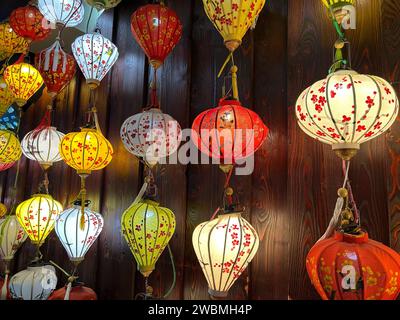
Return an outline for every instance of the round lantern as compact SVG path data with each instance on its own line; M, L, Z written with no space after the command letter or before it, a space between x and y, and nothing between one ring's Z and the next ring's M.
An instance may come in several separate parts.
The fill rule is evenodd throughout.
M44 18L51 22L61 26L72 27L79 25L83 21L84 15L84 7L82 1L84 0L38 0L38 7L40 11Z
M353 235L336 232L334 237L318 242L311 250L308 254L306 264L308 273L312 282L322 299L327 300L395 300L400 292L400 257L398 253L386 246L380 243L369 239L368 234L363 232L357 235Z
M333 150L343 159L348 160L355 155L361 144L377 137L389 129L396 119L399 109L399 102L394 89L387 81L376 76L362 75L350 70L340 70L330 75L325 79L317 82L303 92L297 101L296 112L299 126L306 134L324 143L332 145Z
M6 171L14 166L16 162L13 162L9 163L0 163L0 172Z
M210 296L218 297L226 297L231 287L240 276L254 257L259 247L259 238L257 232L246 220L242 218L241 213L234 213L230 214L221 215L217 218L199 225L194 231L192 240L195 252L208 283Z
M16 300L47 300L50 295L56 287L57 283L57 279L54 267L50 265L46 265L42 266L31 266L24 270L16 274L10 279L10 283L9 287L12 298Z
M5 81L13 95L18 106L23 107L32 96L40 89L43 84L43 79L38 70L31 65L27 63L21 63L15 64L9 66L5 69L4 76Z
M232 52L240 46L242 39L248 30L256 21L266 1L264 0L254 0L250 1L246 0L227 0L223 1L215 0L203 0L204 8L207 15L224 39L225 46Z
M131 30L133 35L148 57L151 63L155 69L162 65L165 59L174 48L179 41L182 35L182 25L176 13L163 4L150 4L141 7L134 12L131 17Z
M94 7L98 10L105 10L110 9L117 6L122 0L86 0L86 1L90 6Z
M50 26L46 20L37 8L33 6L28 5L28 6L18 8L13 11L10 16L10 25L16 34L27 39L29 41L38 41L43 40L48 37L51 32Z
M61 141L65 135L57 130L53 127L45 127L45 128L37 130L30 131L23 139L21 143L22 152L28 159L39 162L43 169L48 169L54 163L62 160L59 150L59 145Z
M6 113L6 112L10 106L14 101L14 96L12 92L9 89L3 77L4 76L0 76L0 116L1 116Z
M36 55L35 64L42 76L50 96L55 97L74 77L76 70L76 66L74 57L63 50L59 41L57 39L53 45Z
M155 165L161 158L167 157L178 150L182 137L180 124L170 116L161 112L161 109L153 108L128 118L123 124L120 131L121 138L127 150L134 155L145 160L150 167Z
M27 238L27 235L24 231L22 227L19 223L15 215L11 215L4 218L0 219L0 258L5 261L11 261L14 257L15 253Z
M28 42L22 37L16 34L8 22L0 23L0 54L1 60L7 58L16 53L24 53L28 52L29 46Z
M4 217L8 211L7 207L2 203L0 203L0 218Z
M170 209L161 207L156 202L148 200L143 200L145 201L134 204L123 213L121 220L121 227L122 233L138 265L139 270L144 277L148 277L155 268L156 263L172 237L175 230L176 221L173 213Z
M19 222L26 232L34 245L40 247L45 241L50 232L53 230L55 223L57 217L63 209L61 204L49 195L43 194L38 194L20 204L19 204L16 210L16 215Z
M79 284L77 285L72 287L68 300L77 301L82 300L80 301L87 300L97 300L97 296L96 294L92 289ZM59 289L53 292L48 299L49 300L66 300L65 298L67 290L67 289L66 285L65 287Z
M60 241L67 252L69 258L73 263L78 264L84 260L85 255L101 233L104 222L103 218L100 214L93 211L86 207L84 212L85 216L85 225L84 229L80 229L81 209L81 205L76 205L64 211L59 215L56 221L55 231Z
M75 58L82 72L86 79L86 81L91 88L96 88L117 60L119 55L117 47L109 40L98 33L92 34L85 34L77 38L72 44L72 50Z
M221 160L225 163L234 163L238 160L246 158L254 154L260 148L267 137L269 130L264 124L261 118L254 112L242 106L239 101L233 100L221 100L218 107L204 111L194 121L192 128L192 139L197 148L202 152L213 158Z
M109 141L99 132L95 129L82 128L80 132L75 132L67 134L61 141L59 148L60 153L64 161L71 167L76 170L79 175L87 175L96 170L100 170L106 167L112 159L113 149Z
M0 162L4 164L8 164L13 163L18 160L19 160L22 154L20 142L14 133L10 131L6 130L0 130Z

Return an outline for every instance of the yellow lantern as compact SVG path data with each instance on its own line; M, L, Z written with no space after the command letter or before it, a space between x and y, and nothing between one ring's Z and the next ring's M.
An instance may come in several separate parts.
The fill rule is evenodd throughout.
M9 89L6 82L5 81L3 76L0 76L0 117L7 111L10 106L14 101L14 96L13 94Z
M132 204L123 214L121 220L121 230L123 235L126 240L143 276L147 278L155 268L155 264L168 244L175 230L176 221L173 213L170 209L161 207L156 202L148 200Z
M20 63L18 64L14 64L7 67L4 73L4 78L10 90L13 94L15 98L15 101L19 107L24 106L31 97L40 89L43 84L43 80L41 75L39 71L31 65L27 63Z
M255 22L265 4L266 0L254 0L250 1L246 0L227 0L223 1L217 0L203 0L204 8L207 15L224 39L225 45L231 52L235 51L240 45L247 31Z
M18 205L16 212L17 219L28 235L34 245L40 247L45 241L47 237L54 228L56 219L57 217L63 209L61 204L49 195L43 194L37 194L30 199L25 201Z
M0 203L0 219L4 216L5 216L8 210L6 206L2 203Z
M7 58L16 53L27 53L29 46L29 44L26 39L16 34L13 30L8 22L0 23L0 60L3 60Z
M14 133L10 131L6 130L0 130L0 163L6 164L15 162L16 161L20 159L22 152L20 143L18 139Z

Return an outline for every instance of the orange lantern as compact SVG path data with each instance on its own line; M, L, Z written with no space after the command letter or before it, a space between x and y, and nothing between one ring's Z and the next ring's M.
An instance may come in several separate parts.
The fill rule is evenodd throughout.
M336 232L334 237L320 241L312 248L307 257L306 264L308 273L314 286L323 300L395 300L400 292L400 257L398 253L381 243L369 239L367 232L360 232L354 235L340 232Z

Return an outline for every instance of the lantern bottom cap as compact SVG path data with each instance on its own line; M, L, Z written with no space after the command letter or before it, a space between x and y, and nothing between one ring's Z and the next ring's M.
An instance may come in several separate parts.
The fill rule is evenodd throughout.
M336 144L332 145L332 149L336 154L339 157L343 160L348 161L352 159L358 152L360 149L360 144L354 143L342 143L340 144Z
M90 88L91 89L95 89L100 85L100 81L99 81L95 79L87 79L86 82Z
M226 291L220 291L214 290L210 288L209 287L208 292L212 297L219 298L226 298L228 296L228 292Z
M160 68L163 63L163 62L157 59L152 59L151 58L150 63L153 67L153 68L157 70L159 68Z
M80 176L87 176L91 174L91 170L77 170L77 174Z
M19 107L23 107L27 102L27 100L18 98L15 100L15 102Z
M241 44L241 40L235 39L229 39L224 42L224 43L226 47L230 52L234 52Z
M149 266L139 267L139 270L142 275L147 278L148 277L149 277L151 273L155 270L155 265L151 265L153 266Z

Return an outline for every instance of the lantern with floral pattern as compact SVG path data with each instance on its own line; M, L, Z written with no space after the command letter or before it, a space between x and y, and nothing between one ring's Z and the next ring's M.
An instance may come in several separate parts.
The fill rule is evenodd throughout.
M325 79L317 82L305 90L297 100L296 113L299 126L306 134L321 142L332 145L333 150L343 159L348 160L355 155L361 144L377 137L387 131L395 121L399 111L399 101L393 87L385 80L376 76L363 75L351 70L341 70L331 74Z
M230 213L222 215L215 219L201 224L195 228L192 238L194 249L208 283L210 295L216 297L226 297L231 287L240 276L254 257L259 247L259 238L257 233L253 227L241 216L241 213Z
M14 64L9 66L5 69L4 76L5 81L8 86L9 90L13 93L16 102L18 106L23 107L32 96L42 87L43 83L43 79L38 70L31 65L27 63L20 63L18 64Z
M4 164L14 163L15 161L19 160L22 154L20 142L14 133L10 131L6 130L0 130L0 162Z
M398 296L400 292L400 257L398 253L386 246L380 243L369 239L368 234L364 232L356 234L348 234L340 232L336 232L334 237L318 242L310 251L307 257L306 265L309 276L314 286L323 300L395 300Z
M174 48L181 38L182 34L182 25L176 13L162 3L160 4L148 4L137 9L131 16L131 30L134 37L146 54L150 62L155 69L161 66L166 58Z
M231 52L235 51L240 45L244 36L248 30L255 22L265 4L266 0L203 0L204 8L207 15L224 39L225 45Z
M83 0L38 0L38 7L42 15L49 21L58 25L69 27L73 27L79 25L83 21L84 15L84 9Z
M29 45L25 38L22 37L15 33L8 22L0 23L0 61L5 59L16 53L27 53L28 49L29 49Z
M176 224L175 217L172 211L168 208L160 207L158 203L148 200L144 200L138 203L135 203L124 212L121 219L121 227L122 233L138 265L139 270L146 279L154 270L156 263L164 250L167 246L174 233Z
M38 41L43 40L47 38L51 32L50 26L48 22L36 7L28 5L28 6L18 8L13 11L10 16L10 25L15 33L29 41Z
M67 86L74 76L76 71L76 65L74 57L63 50L59 41L57 39L53 45L36 55L35 63L37 68L40 72L46 85L49 95L54 98L65 86Z

